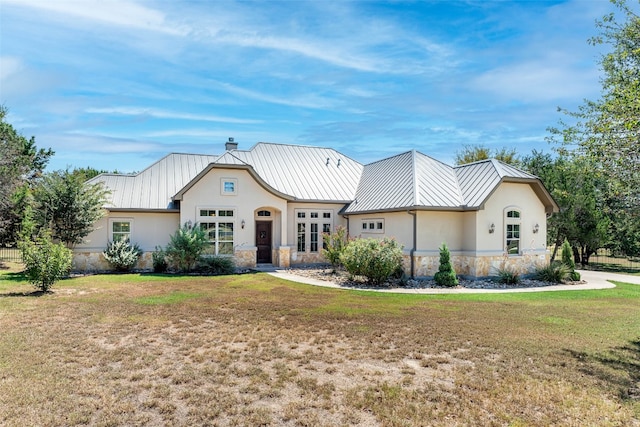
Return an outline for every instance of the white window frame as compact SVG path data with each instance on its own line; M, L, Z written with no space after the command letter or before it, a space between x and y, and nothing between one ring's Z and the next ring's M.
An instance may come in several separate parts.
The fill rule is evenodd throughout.
M220 191L221 195L226 196L233 196L237 195L238 191L238 183L236 178L224 178L224 177L220 179ZM227 184L231 184L233 186L233 190L228 192L227 188Z
M361 232L367 234L384 234L385 230L385 220L382 218L366 218L361 220Z
M211 245L208 253L212 255L221 256L233 256L235 245L235 240L237 236L237 224L236 209L232 207L217 207L204 206L196 208L196 226L203 228L203 224L207 224L205 232L209 235L209 230L213 229L214 235L209 241ZM220 240L220 235L221 229L220 224L231 224L232 240ZM221 244L231 244L231 253L221 253ZM200 215L205 211L208 215ZM224 211L224 215L219 214ZM230 217L229 212L232 214Z
M114 242L114 235L126 234L125 233L119 232L114 233L113 228L115 223L129 223L129 227L128 240L131 243L133 234L134 226L134 222L133 218L127 217L115 217L109 218L108 225L108 239L110 242Z
M521 209L512 205L504 210L504 247L505 253L509 256L519 256L522 252L522 220L523 214ZM510 250L510 242L516 242L517 246L517 251L512 253ZM510 212L517 212L518 216L516 217L509 217Z
M295 224L294 228L296 239L296 248L298 252L313 254L321 252L324 246L322 237L324 230L333 230L334 210L322 209L294 209Z

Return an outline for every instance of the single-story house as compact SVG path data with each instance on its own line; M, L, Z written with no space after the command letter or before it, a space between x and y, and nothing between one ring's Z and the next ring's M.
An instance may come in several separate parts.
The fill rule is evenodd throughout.
M211 242L211 253L234 257L237 266L250 267L265 263L284 268L299 264L324 262L322 234L344 225L350 237L395 237L404 247L406 273L413 277L433 277L439 266L439 248L443 242L449 247L456 272L462 276L481 277L495 275L497 269L509 266L525 273L534 265L548 262L546 218L559 209L538 177L496 160L488 160L452 167L414 150L364 165L330 148L264 143L260 143L244 151L230 138L222 155L169 154L136 175L101 174L88 183L103 183L110 192L110 198L105 208L107 212L84 243L74 248L74 268L80 270L104 270L109 268L101 254L111 240L125 238L139 245L144 252L137 267L151 269L151 255L156 247L166 247L170 237L182 224L190 223L206 229Z

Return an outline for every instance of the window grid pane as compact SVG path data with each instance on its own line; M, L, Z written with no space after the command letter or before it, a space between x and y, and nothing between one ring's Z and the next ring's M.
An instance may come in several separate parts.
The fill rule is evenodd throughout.
M305 252L306 242L306 224L304 223L298 223L297 226L297 248L298 252Z
M318 225L317 223L314 223L310 224L310 251L313 252L317 252L318 250Z

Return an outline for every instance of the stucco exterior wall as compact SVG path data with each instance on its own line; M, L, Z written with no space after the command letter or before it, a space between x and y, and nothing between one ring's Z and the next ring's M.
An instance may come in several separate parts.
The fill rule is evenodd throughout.
M234 223L234 252L242 252L236 256L242 265L249 266L249 256L255 245L255 222L258 218L256 214L258 210L267 210L271 212L272 216L258 219L272 222L272 246L275 251L287 240L287 228L281 225L287 223L287 201L269 192L256 181L246 170L232 169L221 169L213 168L184 194L181 204L180 224L189 221L196 223L199 219L198 215L200 209L234 209L235 216L227 220ZM224 194L222 187L224 181L231 179L236 183L236 190L234 194ZM244 220L244 229L242 226Z
M521 213L520 223L521 227L521 254L546 252L546 236L547 232L545 208L529 185L516 183L502 183L487 201L483 209L478 211L476 224L478 229L477 252L482 255L499 256L504 254L506 237L505 224L506 210L518 209ZM496 225L494 233L489 233L490 224ZM533 230L536 223L538 227L538 232L534 234Z
M107 271L111 269L101 254L106 248L112 237L110 233L110 225L112 221L126 220L131 222L131 242L138 245L144 252L136 267L138 269L152 269L151 254L157 246L165 247L169 241L170 237L179 226L179 213L133 212L107 212L109 213L95 224L94 231L87 236L84 243L77 245L74 249L72 269L79 271Z

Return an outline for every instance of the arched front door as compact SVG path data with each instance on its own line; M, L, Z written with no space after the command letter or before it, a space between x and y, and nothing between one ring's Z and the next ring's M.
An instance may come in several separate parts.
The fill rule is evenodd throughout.
M257 264L268 264L272 263L272 221L256 221L256 228Z

